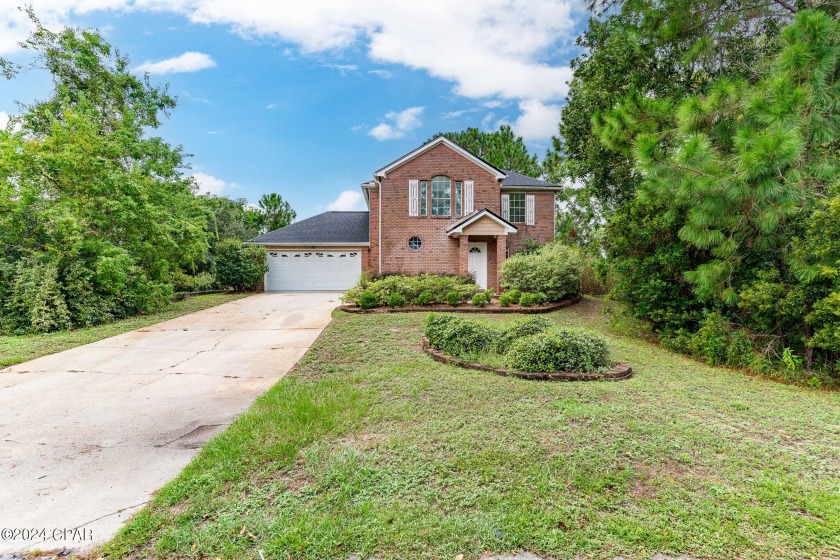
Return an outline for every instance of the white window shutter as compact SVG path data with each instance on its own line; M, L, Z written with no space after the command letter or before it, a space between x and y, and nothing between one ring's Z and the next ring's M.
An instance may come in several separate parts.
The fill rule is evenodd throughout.
M463 211L464 215L474 212L474 181L470 180L464 180L464 207Z
M525 199L526 205L526 225L535 225L535 195L526 195Z
M509 194L501 194L501 217L505 220L510 221L509 204L509 198L510 200Z
M418 216L419 198L418 192L419 190L419 180L414 179L409 181L409 216Z

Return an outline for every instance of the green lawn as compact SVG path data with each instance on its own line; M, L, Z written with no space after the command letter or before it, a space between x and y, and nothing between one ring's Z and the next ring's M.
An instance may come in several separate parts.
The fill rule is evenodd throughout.
M340 312L300 364L216 439L100 552L110 558L259 558L260 549L266 558L455 558L478 558L483 552L529 550L556 558L650 558L656 551L698 558L742 559L840 557L840 394L780 384L695 362L649 343L610 334L599 300L588 300L550 315L560 323L589 325L606 333L616 360L632 363L637 376L624 382L550 383L507 378L435 363L419 350L424 314L347 314ZM514 316L487 316L494 320L510 320Z
M151 314L138 316L101 325L82 329L45 334L18 336L0 336L0 367L21 363L35 358L93 342L194 312L235 300L248 295L241 293L231 294L223 293L191 297L169 305L161 311Z

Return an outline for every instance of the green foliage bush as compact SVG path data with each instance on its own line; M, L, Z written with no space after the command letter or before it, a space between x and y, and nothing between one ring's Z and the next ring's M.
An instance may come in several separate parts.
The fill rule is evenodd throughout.
M524 307L529 307L534 305L534 295L529 292L524 292L521 294L518 304Z
M430 313L427 319L425 333L431 346L453 356L460 357L486 351L492 347L494 341L500 334L499 329L489 323L471 320L455 315Z
M215 278L210 272L202 272L194 275L190 275L176 269L171 275L174 292L194 292L212 290L215 284Z
M369 291L365 291L360 295L358 303L362 309L370 309L378 306L378 299L373 293Z
M428 305L432 300L431 294L427 291L426 291L419 294L415 300L415 304L423 306Z
M461 295L456 291L452 291L447 294L446 298L446 302L453 307L458 305L461 300Z
M477 307L484 307L487 303L486 298L483 293L478 293L480 294L475 294L472 298L472 304Z
M502 284L509 289L515 289L521 292L544 293L549 301L557 301L580 293L583 258L580 249L553 242L530 254L516 254L504 261L501 268Z
M499 302L502 307L507 307L513 304L518 304L521 295L519 291L515 289L511 289L503 292L499 297Z
M470 360L483 353L502 355L507 366L524 371L545 371L588 372L602 370L608 366L608 351L606 341L600 336L592 332L555 326L553 322L542 316L529 317L513 321L502 327L492 323L467 319L454 314L440 314L432 313L427 318L425 332L431 346L449 355Z
M399 293L408 301L416 302L421 305L440 303L448 303L449 293L456 292L459 301L470 298L481 290L478 286L469 282L465 277L428 274L413 276L399 274L393 274L374 279L362 278L358 284L346 292L342 297L343 301L358 304L362 293L369 292L376 297L378 306L384 306L388 304L388 298L394 293ZM425 303L421 303L417 300L422 294L426 294L423 299L429 298Z
M516 340L506 355L506 361L510 367L518 370L532 372L592 372L606 369L609 364L609 355L606 339L592 332L562 327L556 327L540 333Z
M388 302L388 306L392 308L403 307L406 303L406 298L402 294L394 293L389 296Z
M262 247L245 245L241 241L234 239L226 239L217 244L216 249L217 254L216 261L216 280L221 287L239 290L255 290L263 280L264 275L268 270L265 251Z
M495 352L499 354L503 354L507 352L515 340L543 332L555 326L551 320L541 315L536 315L512 321L504 326L494 345Z

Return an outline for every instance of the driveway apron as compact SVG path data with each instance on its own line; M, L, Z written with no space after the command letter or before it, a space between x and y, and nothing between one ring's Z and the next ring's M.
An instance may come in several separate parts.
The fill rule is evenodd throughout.
M150 499L151 495L187 465L208 439L222 431L298 362L330 321L332 311L340 302L338 292L262 293L148 327L0 370L0 531L0 554L30 549L85 548L106 541ZM6 529L22 530L13 536Z

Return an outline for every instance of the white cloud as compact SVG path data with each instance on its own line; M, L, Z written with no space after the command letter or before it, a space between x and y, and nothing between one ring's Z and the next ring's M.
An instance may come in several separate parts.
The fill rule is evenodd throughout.
M271 103L267 105L264 107L268 110L272 110L275 109L278 105L275 103Z
M365 50L369 60L378 63L401 65L452 83L455 94L476 100L491 99L487 108L493 109L492 103L531 103L517 120L523 130L535 130L535 114L542 112L533 103L539 102L543 108L551 108L566 95L572 74L569 66L553 64L550 57L571 45L575 34L574 17L586 18L581 6L571 0L485 0L481 2L453 2L449 0L427 0L413 3L373 0L350 2L339 0L310 0L294 3L257 0L30 0L43 22L51 28L72 22L73 16L97 10L173 13L183 15L194 23L224 25L240 36L280 41L287 56ZM25 15L16 10L0 10L0 55L16 52L18 41L26 37L29 25ZM178 65L151 68L173 72ZM392 134L392 127L378 129L385 135ZM199 67L209 61L196 59L194 63ZM386 77L385 73L374 70L370 74ZM157 65L168 61L143 63Z
M536 100L526 100L519 103L520 116L510 125L514 132L526 141L544 140L557 133L557 129L561 116L561 107L554 104L545 104Z
M323 64L320 66L330 69L337 70L343 77L349 73L354 73L358 71L358 66L353 64L339 64L329 63L327 64Z
M480 125L482 130L489 132L499 127L498 122L496 123L493 122L495 118L495 113L489 111L481 121Z
M400 112L391 111L385 115L385 118L393 123L382 123L371 129L367 134L381 141L402 138L406 133L419 127L422 123L420 117L425 107L420 106L408 108Z
M190 51L176 57L162 60L156 62L146 61L134 69L134 72L147 72L151 74L161 74L184 73L194 72L209 68L215 67L217 64L213 58L208 55L203 53Z
M459 117L467 112L466 110L458 110L456 111L447 112L440 117L443 119L450 119Z
M6 112L0 111L0 129L6 130L5 129L10 119L9 115Z
M233 186L225 181L208 174L197 172L192 175L192 176L198 186L198 193L203 194L208 193L214 195L220 195L222 191L228 189Z
M382 69L368 70L368 74L374 75L380 77L384 79L389 79L393 77L392 72Z
M356 191L347 190L341 192L337 198L328 204L327 204L326 209L332 211L342 211L363 210L363 197L361 193Z

